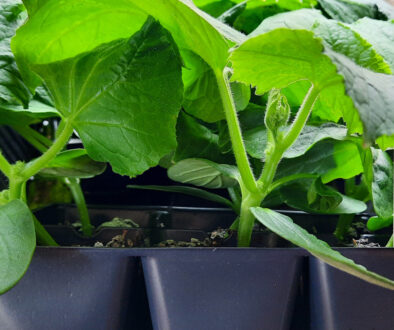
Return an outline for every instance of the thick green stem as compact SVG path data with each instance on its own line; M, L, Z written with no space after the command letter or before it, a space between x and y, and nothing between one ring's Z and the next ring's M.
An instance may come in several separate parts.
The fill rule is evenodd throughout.
M36 235L37 242L41 245L46 246L58 246L58 244L47 231L33 214L34 223L35 227Z
M292 145L299 135L304 127L316 101L319 95L320 91L318 88L312 85L308 91L298 112L295 119L287 133L283 139L281 143L282 149L286 150Z
M339 218L334 234L337 238L338 240L343 241L349 229L354 218L354 214L343 214L339 216Z
M248 159L245 146L242 137L240 125L237 116L237 114L228 79L228 73L225 69L224 72L218 71L216 73L216 77L222 101L224 109L230 137L234 154L238 168L240 172L242 180L248 190L252 192L257 192L258 188Z
M64 181L69 188L73 196L73 198L77 206L79 213L81 223L82 227L82 231L85 236L90 237L92 234L92 227L84 195L80 185L79 179L73 178L65 178Z
M20 175L25 181L39 172L43 168L62 150L67 143L73 132L73 128L71 122L72 121L67 121L64 126L64 128L56 140L52 145L43 155L36 159L31 162L29 162L21 172Z
M253 229L255 218L250 209L252 207L259 207L263 199L262 193L253 193L245 192L243 195L239 220L238 231L238 247L246 247L250 246L251 237Z
M0 171L4 173L3 174L9 178L11 174L11 165L7 160L2 154L0 150Z

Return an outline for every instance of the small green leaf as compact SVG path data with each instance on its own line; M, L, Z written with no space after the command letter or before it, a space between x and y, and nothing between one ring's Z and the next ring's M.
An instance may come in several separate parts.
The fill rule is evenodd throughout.
M178 50L170 34L156 21L150 18L139 32L128 39L121 39L101 46L89 52L67 60L34 66L36 70L45 81L54 98L56 107L61 113L63 117L72 121L90 157L97 161L110 162L115 172L126 175L135 176L156 165L163 156L175 149L176 145L175 125L182 97L181 62Z
M126 187L133 189L151 190L169 192L179 193L196 197L211 201L217 203L221 204L234 209L233 203L229 200L217 194L212 193L198 188L185 186L168 186L146 185L142 186L134 185L129 185Z
M283 159L279 165L275 178L277 179L296 174L317 174L322 176L323 183L326 183L338 178L347 179L355 176L363 172L363 168L359 152L356 144L350 141L337 141L330 139L321 141L303 155L295 158Z
M106 164L92 160L87 154L86 149L74 149L72 150L68 150L60 153L52 160L48 164L46 168L42 169L39 173L40 176L51 178L65 177L80 178L91 178L104 172L106 168Z
M257 219L261 223L277 234L288 240L294 244L307 250L313 255L330 265L341 270L366 281L370 283L375 284L394 291L394 281L373 272L369 271L364 267L345 257L338 252L333 250L327 243L318 239L297 225L293 223L292 219L286 216L271 210L257 207L255 207L250 209Z
M378 216L375 216L368 219L367 226L368 230L373 231L374 231L391 226L392 226L393 222L393 217L386 218L382 218Z
M291 147L285 151L283 158L293 158L301 156L313 147L317 143L323 140L329 139L344 140L347 135L347 131L346 127L339 125L329 123L319 126L314 126L306 125L297 139ZM261 159L264 158L264 152L267 142L267 133L265 127L260 126L245 132L245 144L248 152L252 157Z
M168 174L169 178L175 181L194 185L212 189L216 189L232 187L236 186L241 178L237 168L234 166L223 164L219 164L203 159L194 159L192 158L183 160L170 167L168 170Z
M51 118L55 117L59 117L59 113L56 109L36 100L32 100L26 109L21 106L16 105L0 104L0 124L12 126L21 126L28 125L39 122L43 119Z
M34 225L33 216L26 204L19 200L15 200L5 205L0 207L0 292L2 294L10 289L19 281L26 271L31 261L36 245L35 229Z
M374 209L376 213L379 217L384 219L388 219L393 217L393 202L394 204L393 187L394 182L393 179L393 162L387 153L378 149L371 148L373 159L372 170L373 168L372 194L372 198Z
M280 188L281 200L291 207L311 213L328 214L356 214L365 211L367 207L365 203L356 199L341 194L331 187L322 185L320 179L315 180L313 179L300 179Z

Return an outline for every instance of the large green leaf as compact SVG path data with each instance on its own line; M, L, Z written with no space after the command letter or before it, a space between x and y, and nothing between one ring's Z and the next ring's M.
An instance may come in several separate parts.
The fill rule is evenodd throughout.
M34 69L43 78L54 98L56 107L67 120L71 120L92 159L98 161L109 162L117 173L134 176L158 164L160 158L176 148L175 128L182 97L181 62L177 48L168 32L157 22L150 18L140 31L128 39L120 39L101 46L91 51L66 60L47 64L34 65Z
M394 204L393 187L394 183L393 178L393 162L387 153L378 149L372 148L373 162L372 166L373 170L372 193L372 197L374 209L377 215L384 219L393 217L393 202Z
M324 10L330 17L346 23L352 23L360 18L367 17L379 19L394 18L394 9L390 5L386 3L382 0L355 1L347 0L318 0L319 3Z
M183 106L186 111L194 116L203 120L209 123L216 122L225 118L225 116L216 77L212 68L203 60L197 55L189 51L183 51L182 55L183 59L186 63L187 67L183 69L183 81L185 86ZM236 108L239 111L244 110L248 104L251 94L249 86L236 82L230 84Z
M365 141L370 144L374 143L376 139L382 136L390 136L394 135L394 92L394 75L390 75L373 72L357 65L352 61L340 54L330 51L327 48L326 52L337 66L339 73L345 78L346 91L351 97L358 110L364 128L364 132L363 136Z
M298 246L308 250L311 254L332 266L337 268L352 275L360 278L366 281L389 289L394 291L394 281L367 270L366 268L360 265L356 264L352 260L345 257L338 252L331 249L331 247L325 242L318 239L297 225L288 217L272 210L256 207L251 209L257 220L274 232Z
M320 178L316 179L303 179L295 181L292 183L281 188L280 191L281 200L291 207L297 209L310 213L329 214L356 214L365 211L367 207L365 203L356 199L341 194L331 187L323 185L320 180Z
M286 150L283 156L285 158L293 158L298 157L304 154L318 142L327 139L344 140L347 135L347 129L343 126L329 123L318 126L314 126L306 125L297 139L290 148ZM265 158L264 151L267 145L267 131L265 127L260 126L250 130L247 130L244 135L246 150L252 157L261 159Z
M183 160L170 167L168 170L168 175L170 179L179 182L203 187L213 189L225 188L237 186L240 176L238 169L234 166L223 164L219 164L203 159L192 158Z
M320 40L314 38L312 32L301 30L277 29L270 32L249 39L233 52L231 59L234 69L233 80L251 84L256 87L257 94L263 94L273 88L282 89L298 81L307 80L313 83L320 91L319 101L324 104L331 110L327 120L338 121L339 117L343 116L348 125L353 123L357 124L357 113L350 98L346 95L342 77L338 75L336 67L327 56L322 53L323 47Z
M266 19L259 26L250 36L254 36L271 31L277 28L304 29L313 31L316 36L322 38L325 44L333 50L350 58L359 65L374 71L384 73L391 73L391 69L384 59L381 54L377 53L374 47L359 34L350 27L336 21L325 18L320 11L311 9L302 9L297 11L280 14Z
M72 149L60 153L52 160L48 163L46 168L42 169L39 173L41 176L52 178L66 177L79 178L91 178L95 176L103 173L106 168L106 163L97 162L93 161L87 154L86 149Z
M194 4L199 8L205 12L213 16L213 17L217 17L226 11L234 6L234 2L229 0L193 0Z
M302 1L296 0L251 0L246 2L246 7L238 16L234 21L233 26L237 29L246 33L250 33L266 18L285 11L301 9L302 8L313 8L316 4L316 0L306 0Z
M10 48L10 43L11 37L15 34L15 30L22 24L26 16L22 3L18 0L2 0L0 4L0 104L14 104L27 107L27 105L31 97L31 95L28 89L23 82L16 66L15 60Z
M338 178L347 179L355 176L363 172L363 168L359 152L356 144L349 141L336 141L329 138L318 143L303 155L299 157L288 159L283 159L279 165L275 178L278 179L297 174L312 174L321 175L323 183L326 183Z
M48 0L34 13L26 24L19 29L12 43L13 50L19 66L24 74L29 77L29 86L35 87L37 80L29 74L28 68L30 64L41 64L65 59L93 49L99 45L121 38L126 38L140 29L149 14L158 20L172 35L180 49L188 49L197 54L213 68L218 69L223 69L227 62L229 44L223 36L230 40L238 42L243 39L243 35L198 9L190 0L153 0L149 1L131 0L116 0L112 1L102 0L91 1L87 0L70 0L59 5L58 0Z
M35 230L33 216L26 204L19 200L15 200L5 205L0 207L0 294L1 294L12 288L21 278L26 271L31 261L36 244Z
M373 46L376 51L380 53L390 66L393 73L394 71L394 21L383 21L375 20L368 18L363 18L350 25L351 29L358 33Z
M177 137L178 145L173 158L175 162L188 158L202 158L221 163L221 162L225 163L232 160L231 156L222 154L219 144L219 138L218 134L213 133L210 129L200 123L192 117L182 112L181 111L177 124Z

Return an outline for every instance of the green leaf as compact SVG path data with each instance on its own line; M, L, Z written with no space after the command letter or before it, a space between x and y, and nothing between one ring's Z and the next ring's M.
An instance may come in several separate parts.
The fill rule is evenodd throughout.
M170 167L168 170L168 174L169 178L175 181L183 183L190 184L211 189L216 189L232 187L236 186L241 178L237 168L234 166L223 164L219 164L203 159L194 159L192 158L183 160Z
M321 141L303 155L299 157L289 159L285 159L279 164L275 179L282 178L296 174L314 174L321 175L323 183L326 183L338 178L347 179L355 176L363 172L363 168L359 152L356 144L350 141L337 141L331 139Z
M350 25L350 28L355 31L359 34L372 45L377 52L382 55L385 60L390 66L393 73L394 71L394 21L382 21L371 19L366 17L366 18L361 19Z
M181 64L179 53L170 34L153 19L149 19L142 29L128 40L122 39L100 46L92 51L67 60L34 66L36 70L45 81L54 98L56 107L65 118L72 121L91 158L97 161L110 162L115 172L126 175L135 176L156 165L163 156L175 149L176 144L175 127L182 97Z
M1 295L10 289L19 281L26 271L31 261L36 245L35 229L34 225L33 216L26 204L19 200L15 200L5 205L0 207L0 292Z
M91 50L99 45L122 38L126 38L138 31L146 20L149 14L161 22L164 28L170 31L180 49L188 49L197 54L214 69L223 69L227 62L229 45L233 42L239 42L245 37L231 28L198 9L188 0L153 0L149 1L131 0L120 0L108 2L107 0L88 1L70 0L63 3L59 6L58 0L47 0L43 6L19 29L12 43L12 47L22 73L28 78L29 86L34 87L37 83L37 79L29 74L29 65L34 64L41 64L66 59ZM225 38L232 41L228 42Z
M263 1L259 0L251 0L246 3L246 8L237 17L234 22L234 27L243 32L248 33L252 32L261 22L269 17L277 14L283 12L290 10L295 10L303 8L313 8L316 4L316 0L297 1L299 0L267 0Z
M20 126L29 125L40 121L48 118L59 117L59 113L56 109L38 101L32 100L29 105L26 109L21 106L15 105L6 105L0 104L0 124L12 126Z
M233 160L231 156L222 154L219 144L219 136L211 131L210 129L200 123L192 117L182 112L181 111L177 124L177 137L178 145L175 153L172 159L176 162L188 158L202 158L217 162L225 162Z
M394 75L390 75L373 72L359 66L341 54L335 53L327 49L326 52L337 66L339 73L345 78L346 91L349 96L351 96L360 116L364 129L363 137L366 142L372 144L378 137L394 135L394 102Z
M389 4L384 3L384 1L377 0L373 1L368 1L360 2L362 1L340 0L318 0L319 3L324 10L330 17L343 22L348 23L352 23L360 18L367 17L379 19L388 19L394 18L394 9L390 8Z
M225 118L223 106L219 91L215 74L211 67L197 55L191 52L183 51L182 53L183 59L186 63L187 67L183 68L182 75L185 87L183 105L184 109L190 114L209 123L216 122ZM231 83L231 87L237 111L244 110L248 104L251 94L249 86L239 83Z
M297 225L293 223L292 219L286 216L271 210L256 207L250 209L257 219L257 220L277 234L288 240L294 244L307 250L313 255L330 265L341 270L366 281L389 289L394 290L394 281L393 281L375 273L369 271L364 267L345 257L338 252L331 249L327 243L318 239Z
M316 179L299 179L281 188L280 193L282 201L293 208L302 210L309 213L330 214L356 214L365 211L367 207L365 203L356 199L341 194L333 188L322 184L320 178Z
M393 202L394 204L393 187L394 183L393 178L393 162L387 153L378 149L371 148L373 159L372 169L373 169L372 193L372 197L374 209L377 215L381 218L385 219L393 217Z
M303 9L297 11L280 14L266 19L260 25L250 36L254 36L271 31L277 28L304 29L312 31L317 37L322 38L326 46L337 52L347 56L359 65L374 71L389 74L392 72L388 64L382 56L375 49L369 42L352 29L352 26L347 26L334 20L330 20L324 17L320 11L311 9Z
M13 104L27 107L31 95L28 89L22 80L14 59L10 46L10 41L16 30L23 22L26 16L21 1L15 0L2 0L0 4L0 104Z
M367 226L368 230L373 231L380 230L380 229L392 226L393 222L393 217L386 218L382 218L378 216L375 216L368 219Z
M282 89L298 81L307 80L313 83L316 88L320 89L319 101L330 109L326 119L336 122L343 115L346 122L358 121L354 117L357 113L350 98L346 95L342 77L338 75L336 67L326 55L322 54L323 47L320 40L314 39L312 32L301 30L278 29L249 39L233 52L231 58L233 65L234 73L231 79L256 86L256 93L261 95L273 88Z
M193 0L194 4L200 9L214 17L218 17L219 16L227 10L231 8L234 4L232 1L228 0Z
M104 172L106 168L106 163L97 162L93 161L87 154L86 149L72 149L74 150L69 150L59 153L53 160L48 163L47 167L41 170L38 175L51 178L65 177L82 178L91 178Z
M290 148L286 150L283 156L285 158L293 158L301 156L311 149L314 145L320 141L327 139L344 140L347 135L347 131L346 127L339 125L327 123L320 126L314 126L306 125L299 136ZM246 131L244 135L245 143L247 151L252 157L263 159L264 157L264 153L267 143L267 132L265 127L260 126L256 128Z
M179 193L196 197L211 201L217 203L222 204L233 209L234 209L233 203L229 200L217 194L212 193L198 188L193 187L181 186L168 186L146 185L142 186L134 185L128 185L127 187L132 189L153 190L159 191Z

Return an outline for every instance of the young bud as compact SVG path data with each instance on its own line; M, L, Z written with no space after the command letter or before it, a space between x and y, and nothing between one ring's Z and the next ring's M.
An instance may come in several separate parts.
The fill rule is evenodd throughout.
M281 127L286 125L289 119L290 115L290 107L287 100L285 96L281 94L280 90L276 89L272 89L269 94L266 110L265 117L265 124L268 129L275 135L276 135L277 130Z

